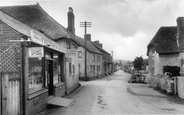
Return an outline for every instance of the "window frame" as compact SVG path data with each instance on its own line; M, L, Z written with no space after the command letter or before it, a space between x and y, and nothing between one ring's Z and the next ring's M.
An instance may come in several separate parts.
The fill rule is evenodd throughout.
M78 51L78 58L82 58L82 51Z

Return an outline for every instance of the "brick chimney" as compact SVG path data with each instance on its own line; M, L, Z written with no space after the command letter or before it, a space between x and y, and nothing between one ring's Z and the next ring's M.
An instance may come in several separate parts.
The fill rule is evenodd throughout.
M74 36L75 34L75 16L74 16L72 7L69 7L68 16L68 26L67 30L70 31Z
M184 17L178 17L177 20L177 42L179 46L180 50L180 51L184 51Z
M95 43L97 45L101 44L99 42L99 40L97 40L92 43Z
M102 48L103 48L103 44L101 43L98 45Z
M91 34L86 34L86 39L87 41L91 41Z
M94 43L100 47L103 48L103 44L98 41L100 40L97 40L92 43Z

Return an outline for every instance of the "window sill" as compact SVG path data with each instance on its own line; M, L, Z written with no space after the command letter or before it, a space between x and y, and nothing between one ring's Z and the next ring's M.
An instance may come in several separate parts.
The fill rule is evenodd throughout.
M64 82L61 82L54 84L54 87L58 87L65 84Z
M28 99L31 99L40 95L46 92L48 92L48 89L42 89L38 91L30 94L29 95Z

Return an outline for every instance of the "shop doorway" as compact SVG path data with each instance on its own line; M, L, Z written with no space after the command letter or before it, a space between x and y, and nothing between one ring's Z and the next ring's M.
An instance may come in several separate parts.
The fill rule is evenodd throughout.
M46 66L45 74L45 78L46 82L45 80L46 86L46 88L47 86L49 91L48 92L49 96L54 95L53 79L53 60L48 60L47 58L45 65L46 63L45 68Z

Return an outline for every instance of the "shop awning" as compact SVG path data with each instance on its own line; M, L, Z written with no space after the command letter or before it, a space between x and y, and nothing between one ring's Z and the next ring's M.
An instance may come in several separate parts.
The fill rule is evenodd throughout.
M70 106L70 105L73 101L73 100L59 97L54 97L50 98L47 102L47 104L53 105L66 107Z

